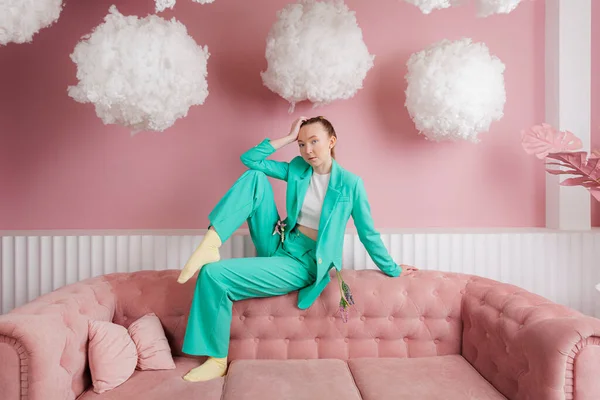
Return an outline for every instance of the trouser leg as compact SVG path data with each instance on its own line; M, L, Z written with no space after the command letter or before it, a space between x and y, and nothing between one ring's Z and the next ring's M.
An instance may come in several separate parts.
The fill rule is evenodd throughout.
M228 353L233 302L250 298L284 295L308 285L314 281L314 262L302 262L280 250L272 257L238 258L228 259L206 265L200 270L183 345L183 352L194 355L206 355L214 357L226 357Z
M271 184L264 173L252 170L248 170L240 176L215 207L209 215L210 223L218 234L223 243L246 221L249 227L251 237L259 257L272 255L277 249L280 237L272 234L279 217Z

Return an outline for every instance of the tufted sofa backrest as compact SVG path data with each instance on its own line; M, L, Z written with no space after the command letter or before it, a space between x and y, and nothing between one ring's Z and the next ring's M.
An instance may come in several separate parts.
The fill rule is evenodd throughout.
M388 277L379 271L364 270L360 271L343 271L344 278L352 290L356 304L350 312L348 323L343 323L338 311L340 295L334 272L332 281L313 305L307 310L297 309L297 292L273 298L251 299L234 303L229 358L233 360L240 358L250 359L257 358L285 359L292 358L329 358L346 359L354 357L416 357L460 353L462 329L461 310L461 295L470 276L458 274L423 271L397 278ZM115 275L109 278L117 299L114 321L126 326L146 313L153 312L161 319L174 354L181 354L188 314L195 286L195 279L183 285L176 283L177 271L143 271L127 275Z

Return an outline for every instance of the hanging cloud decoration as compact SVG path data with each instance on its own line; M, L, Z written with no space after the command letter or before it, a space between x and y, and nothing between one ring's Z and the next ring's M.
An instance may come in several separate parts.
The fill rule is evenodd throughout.
M486 17L495 14L506 14L512 12L523 0L475 0L477 9L477 17ZM465 0L403 0L408 3L417 6L424 14L428 14L435 10L459 6L464 4Z
M267 70L261 73L263 84L268 88L291 103L290 112L294 109L296 103L307 100L313 103L314 107L327 104L336 100L352 98L360 88L368 71L372 68L374 56L370 54L363 40L362 32L356 21L355 14L341 1L321 1L307 0L285 6L277 15L277 20L269 32L266 48Z
M405 77L408 84L406 91L406 107L419 132L434 141L451 140L464 140L478 143L477 133L488 131L491 123L503 117L503 110L506 99L504 76L505 65L496 57L490 54L484 43L472 43L471 39L466 38L456 41L442 40L417 53L412 54L407 63L408 71Z
M448 0L403 0L408 3L416 6L420 9L422 13L427 14L431 13L433 10L449 8L453 5L454 1Z
M155 0L155 9L157 13L163 11L167 8L173 9L176 3L176 0ZM212 3L215 1L213 0L191 0L197 3L204 4Z
M507 14L513 11L520 4L522 0L476 0L478 12L478 17L486 17L495 14Z
M34 35L44 28L48 27L58 20L61 12L63 4L62 0L0 0L0 45L5 45L10 42L17 43L22 43L31 42Z
M105 18L105 22L96 27L94 31L77 44L71 58L77 66L78 85L68 87L68 94L78 102L94 104L98 116L106 124L118 124L131 128L135 131L145 130L162 131L173 125L176 120L186 116L190 107L203 104L208 95L207 66L209 55L208 48L197 45L183 24L173 19L169 21L152 14L143 19L136 16L122 16L113 4Z

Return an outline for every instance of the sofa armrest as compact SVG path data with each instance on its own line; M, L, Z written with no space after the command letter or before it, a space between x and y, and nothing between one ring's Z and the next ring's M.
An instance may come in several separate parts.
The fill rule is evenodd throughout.
M4 356L0 364L0 398L8 400L33 399L66 399L71 398L65 390L71 388L71 376L61 363L63 350L67 342L67 328L59 314L34 315L18 314L8 314L0 317L0 342L3 346L2 354L12 361L6 362ZM15 354L11 356L11 348Z
M600 387L592 373L600 367L600 320L586 316L572 309L552 302L518 287L483 278L474 278L467 284L462 304L463 334L463 356L491 383L509 399L540 399L549 400L568 399L583 400L600 398Z
M110 285L105 282L103 278L95 278L60 288L36 299L0 317L0 399L8 400L74 399L88 387L90 383L87 359L88 321L92 319L111 320L115 309L114 298Z
M551 318L536 323L528 333L524 335L522 347L527 351L528 359L537 361L535 372L537 376L531 381L537 386L541 386L547 398L571 398L577 400L600 399L600 383L597 379L597 372L600 367L600 320L585 316Z

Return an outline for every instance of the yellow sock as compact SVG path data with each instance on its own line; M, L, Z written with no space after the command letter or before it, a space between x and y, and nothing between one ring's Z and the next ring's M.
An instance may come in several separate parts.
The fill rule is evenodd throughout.
M210 357L201 365L189 371L183 378L184 380L192 382L206 381L220 377L224 376L226 372L227 366L227 357L223 358L216 358Z
M220 257L219 248L222 244L219 236L215 230L211 229L210 228L199 245L187 262L181 272L177 280L180 283L184 283L190 279L202 266L208 263L219 261Z

